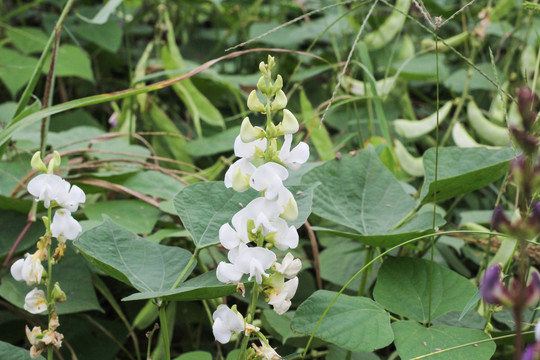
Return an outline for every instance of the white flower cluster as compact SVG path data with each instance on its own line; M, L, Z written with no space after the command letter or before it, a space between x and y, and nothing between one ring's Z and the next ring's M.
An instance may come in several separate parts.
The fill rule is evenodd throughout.
M275 247L283 251L298 247L299 238L296 228L288 223L297 220L298 208L294 195L282 184L289 176L287 168L297 169L309 159L309 146L302 142L291 150L293 135L298 131L299 125L293 114L285 108L287 99L281 88L283 83L279 74L273 86L270 81L270 74L265 64L261 63L262 76L258 83L258 88L268 99L267 104L263 105L258 98L255 90L248 96L248 107L252 110L267 114L268 123L265 129L253 126L247 116L243 121L239 136L235 139L234 152L240 159L233 163L225 174L224 182L227 187L242 192L252 188L261 194L233 216L230 223L223 224L219 231L219 239L222 246L228 250L228 262L220 262L216 270L217 279L225 283L239 283L244 275L248 275L248 281L253 279L261 288L267 301L278 314L284 314L290 307L292 298L296 292L298 285L297 275L302 266L300 259L296 259L288 252L281 263L276 262L276 254L268 248ZM243 317L222 304L214 314L214 334L217 341L226 344L234 333L246 330L249 324L244 325ZM270 112L283 109L283 120L277 125L272 124ZM277 138L281 136L284 137L280 148Z
M39 201L43 201L46 208L53 206L62 207L56 211L50 227L49 239L54 236L61 245L57 250L63 254L66 239L74 240L82 230L80 224L71 216L71 212L76 211L80 203L85 203L85 193L78 187L70 184L59 176L50 173L60 164L60 156L56 153L47 170L40 157L41 153L37 152L32 159L32 167L37 170L43 170L48 173L39 175L31 180L28 185L28 191ZM25 281L29 286L41 284L45 270L42 263L48 256L46 248L47 234L38 243L38 250L33 254L26 253L24 258L16 261L11 267L11 274L16 281ZM43 290L35 288L26 295L24 307L28 312L35 314L48 310L47 300Z

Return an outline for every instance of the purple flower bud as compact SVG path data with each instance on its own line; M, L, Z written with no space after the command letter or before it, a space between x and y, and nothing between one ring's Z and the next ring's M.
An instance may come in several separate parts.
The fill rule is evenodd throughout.
M504 210L501 206L497 206L494 210L492 215L491 224L494 229L498 231L504 231L504 229L509 227L510 226L510 222L506 216Z
M512 135L516 142L519 146L525 153L530 155L534 153L538 147L538 141L536 137L530 134L525 130L520 129L512 124L509 129Z
M519 89L517 98L518 102L518 108L520 113L523 120L523 124L525 131L529 132L536 118L536 114L532 111L533 103L535 99L535 95L533 91L528 87L524 86Z
M535 344L530 344L532 345L527 346L524 352L523 352L521 360L534 360L535 358Z
M540 203L533 201L531 205L531 213L529 219L530 223L538 228L540 228Z
M526 289L525 300L526 307L527 306L532 306L537 304L540 299L540 278L537 272L532 272L531 280L529 284Z
M487 303L497 305L506 304L510 304L512 301L509 295L508 291L503 284L500 277L501 272L501 268L500 264L496 264L487 269L485 273L484 277L480 285L480 292L482 296Z

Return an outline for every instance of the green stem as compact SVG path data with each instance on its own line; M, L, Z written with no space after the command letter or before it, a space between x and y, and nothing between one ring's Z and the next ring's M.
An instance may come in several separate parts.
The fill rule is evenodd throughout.
M47 290L47 301L49 313L48 316L48 325L50 323L52 316L54 306L52 296L52 270L51 247L52 246L51 230L50 228L52 220L52 206L49 206L48 211L48 224L45 236L48 237L47 252L47 260L48 266L46 290ZM53 360L53 345L49 345L47 349L47 360Z
M363 272L359 288L358 295L358 296L362 296L364 295L367 281L368 272L366 271L367 272ZM365 258L364 260L364 264L370 262L373 257L373 247L369 246L368 246L366 250Z
M168 333L167 317L166 310L166 302L162 302L162 303L159 308L159 315L161 331L164 350L165 358L166 360L170 360L169 336Z
M257 303L259 292L260 284L254 281L254 285L252 289L252 296L251 301L246 319L246 324L251 324L253 321ZM238 360L244 360L247 347L250 336L244 335L241 345L241 351Z
M196 248L195 252L194 253L182 271L173 285L172 284L171 290L177 288L179 284L183 281L187 274L187 273L196 261L200 248Z

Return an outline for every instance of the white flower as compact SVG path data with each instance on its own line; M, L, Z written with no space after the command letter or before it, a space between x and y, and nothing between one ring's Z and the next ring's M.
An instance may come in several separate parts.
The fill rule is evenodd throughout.
M214 323L213 326L213 333L217 341L223 344L228 343L233 334L240 332L244 330L244 323L242 319L232 310L223 304L218 306L216 310L213 314Z
M275 350L266 343L261 340L261 347L259 347L254 344L252 344L253 347L256 351L256 355L263 358L260 359L263 360L281 360L282 358Z
M250 233L255 234L259 231L265 236L271 232L277 231L277 228L273 225L271 221L277 218L282 211L282 207L275 201L271 201L261 197L260 197L253 200L244 208L235 214L232 219L232 224L245 243L249 242L248 227L248 222L253 226Z
M265 273L265 270L269 269L276 259L276 255L271 251L265 248L259 247L249 247L245 245L240 245L239 247L229 252L229 259L236 269L245 274L249 274L248 281L255 277L255 281L260 285L262 282L262 276L268 277L269 275Z
M37 176L30 181L28 185L28 189L29 193L36 197L38 201L43 201L46 208L50 207L50 202L58 199L59 195L64 193L68 193L70 184L64 180L60 177L56 175L50 174L42 174Z
M241 279L244 273L238 269L235 265L221 261L218 265L216 271L216 276L219 281L225 283L238 283Z
M286 220L291 222L295 221L298 217L298 206L296 201L292 193L286 188L282 187L279 192L277 202L282 208L282 211L279 216Z
M245 158L249 160L253 159L257 157L263 157L266 149L267 143L267 139L263 138L250 142L246 143L242 141L242 140L239 134L235 139L234 146L234 152L237 157Z
M15 280L20 281L25 281L29 285L40 284L44 269L38 254L31 255L27 253L24 259L20 259L15 262L12 266L10 270L12 275Z
M291 253L287 253L287 255L283 259L282 264L276 263L274 266L277 272L283 274L285 278L290 279L295 278L300 270L301 270L302 266L301 260L297 258L295 260Z
M86 199L85 193L78 186L74 185L70 187L70 190L68 186L69 191L61 192L58 194L58 198L56 200L59 205L65 208L71 212L73 212L77 210L80 203L84 203Z
M288 177L288 172L286 168L274 162L269 162L260 166L252 173L250 181L250 186L257 191L265 191L264 197L269 200L275 199L278 195L283 187L282 181Z
M305 142L300 142L294 149L290 150L292 142L292 135L285 135L283 144L279 154L279 158L283 164L292 169L297 169L308 160L309 156L309 147Z
M65 241L66 239L70 240L74 240L82 230L81 226L71 215L70 211L64 208L56 210L51 226L52 236L56 238L61 242Z
M294 249L298 246L299 238L296 228L293 226L289 227L286 221L280 218L277 218L270 223L276 227L276 231L267 235L265 239L281 250L286 250L290 248Z
M44 291L35 288L27 294L25 298L24 309L29 312L33 314L37 314L47 310L47 302Z
M250 161L245 158L241 158L230 166L225 175L224 182L227 188L232 188L237 191L240 192L246 191L251 186L249 181L252 174L256 169L256 168Z
M46 346L41 339L42 338L38 339L38 335L42 335L42 332L40 327L34 327L30 332L30 330L27 325L25 328L26 335L31 345L32 345L30 349L30 357L33 359L37 358L46 348Z
M294 276L294 278L284 283L283 287L277 290L277 292L271 295L269 300L268 304L273 306L275 312L281 315L285 313L289 309L291 305L291 301L290 301L295 294L298 286L298 278Z
M246 244L250 239L245 239L227 223L221 226L219 232L219 238L220 242L226 249L230 250L237 247L241 244Z

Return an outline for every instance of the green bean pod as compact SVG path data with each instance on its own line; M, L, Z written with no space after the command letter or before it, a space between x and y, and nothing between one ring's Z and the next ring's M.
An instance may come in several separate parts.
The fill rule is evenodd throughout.
M399 32L401 32L406 19L406 15L408 12L411 4L411 0L397 0L396 3L395 8L378 29L366 35L365 39L365 43L369 50L377 50L382 48L391 42Z
M409 153L402 143L398 140L394 140L395 148L395 153L398 160L404 172L412 176L419 177L424 176L424 170L422 157L415 157Z
M467 115L469 123L481 139L493 145L500 146L508 146L510 143L509 133L506 127L502 127L495 124L486 119L472 98L467 105Z
M452 137L455 145L462 148L477 147L481 146L481 144L477 143L467 131L464 127L460 122L456 122L452 129Z
M359 80L354 79L348 76L345 76L342 81L342 86L349 92L355 95L362 96L366 96L366 83ZM393 76L394 77L388 77L384 79L379 80L375 82L375 86L379 97L384 97L388 95L393 88L395 84L397 77Z
M450 46L454 47L458 46L467 40L469 35L469 31L465 31L444 40L445 43L439 40L439 52L447 52L450 48L446 44ZM421 47L423 51L430 52L435 51L436 43L432 38L426 38L421 41Z
M437 112L436 112L421 120L412 121L412 120L398 119L392 122L392 123L397 134L407 139L412 139L420 137L426 135L437 127ZM453 101L447 101L439 110L439 124L443 122L447 117L450 112L452 105Z

